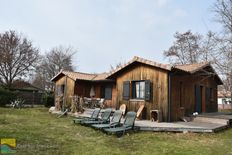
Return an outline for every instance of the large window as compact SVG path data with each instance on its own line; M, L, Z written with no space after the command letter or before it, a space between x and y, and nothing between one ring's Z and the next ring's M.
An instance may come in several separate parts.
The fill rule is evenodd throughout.
M139 81L124 81L123 84L123 93L122 91L123 98L124 100L135 99L140 99L148 101L150 101L152 97L152 83L148 80L143 80Z
M144 99L145 97L145 81L135 81L133 82L132 83L132 98L135 99Z

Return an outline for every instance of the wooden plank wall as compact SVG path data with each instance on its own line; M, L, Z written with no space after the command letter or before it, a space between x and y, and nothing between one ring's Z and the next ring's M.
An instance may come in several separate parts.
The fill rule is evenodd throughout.
M175 75L177 76L172 76L171 81L171 120L174 121L178 121L181 116L181 112L180 107L181 107L180 103L182 103L182 107L184 107L184 111L185 115L193 114L191 113L195 112L195 85L203 86L202 87L202 91L203 89L202 95L203 99L202 100L204 105L206 106L201 108L206 112L216 112L217 110L217 85L214 79L211 77L205 78L207 77L202 77L194 75ZM213 100L211 101L206 101L206 98L205 93L206 87L211 88L213 88ZM180 91L180 82L182 82L182 91L181 93ZM180 92L181 96L180 98ZM180 100L181 97L181 101Z
M112 88L112 99L110 100L105 100L105 104L107 108L108 107L116 108L116 87L114 83L95 82L93 83L94 82L84 81L76 81L74 94L78 95L79 96L86 97L90 97L90 92L92 85L94 88L95 94L95 98L101 98L101 87L105 85L110 85L114 86Z
M90 97L90 93L91 87L92 86L91 82L85 81L76 81L75 84L74 94L82 97ZM95 93L97 94L96 90Z
M65 102L66 106L70 106L71 104L71 97L69 97L74 95L74 91L75 81L68 77L67 78L67 83L66 80L66 76L61 77L59 80L57 80L55 84L57 88L58 85L64 85L66 84L65 88L66 92L65 95L66 93L66 104Z
M117 107L118 107L122 104L126 104L127 106L127 111L137 111L139 107L140 104L145 104L145 108L143 112L143 119L150 119L150 110L154 110L157 109L161 111L162 115L162 120L164 121L168 121L168 71L146 65L142 64L136 64L135 66L131 67L125 71L124 71L119 75L118 76L116 80L117 98ZM134 80L150 80L152 83L152 97L151 101L147 102L143 100L137 100L131 99L127 101L123 99L122 92L123 94L123 82L126 81L132 81Z
M101 88L105 86L110 85L112 86L112 97L111 101L110 99L105 100L105 106L107 107L116 108L116 87L115 83L101 82L96 82L92 85L94 85L95 95L96 93L95 97L97 98L101 98Z

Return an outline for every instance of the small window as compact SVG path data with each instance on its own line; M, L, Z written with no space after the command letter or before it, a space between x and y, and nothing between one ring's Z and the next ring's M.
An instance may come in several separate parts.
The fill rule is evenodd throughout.
M102 86L101 88L101 92L100 96L101 98L105 98L107 100L111 100L112 98L112 86Z
M106 86L105 89L105 99L107 100L111 100L112 98L112 87L110 86Z
M133 82L132 83L132 98L135 99L144 99L145 97L145 81L135 81Z

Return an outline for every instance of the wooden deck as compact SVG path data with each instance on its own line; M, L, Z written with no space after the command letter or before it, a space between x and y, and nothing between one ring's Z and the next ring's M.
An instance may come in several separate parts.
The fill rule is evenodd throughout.
M199 122L175 122L169 123L163 122L161 123L153 122L146 120L140 120L135 122L135 128L139 129L141 131L147 131L166 132L205 132L210 133L215 132L228 128L228 125L222 124L211 123Z
M227 120L229 125L231 126L232 124L232 113L218 112L214 112L216 113L206 113L198 115L198 117L209 118L221 120Z
M215 113L205 113L197 116L190 122L175 122L169 123L163 122L161 123L153 122L146 120L137 120L135 123L135 127L142 131L153 131L164 132L162 131L171 132L209 132L207 133L213 132L217 132L227 128L231 126L232 124L232 113L223 113L217 112Z
M220 131L230 127L232 124L232 113L221 113L217 112L219 113L207 113L199 115L192 120L194 121L188 122L163 122L157 123L159 122L153 122L149 120L136 120L134 125L136 130L143 131L166 132L180 132L187 133L185 132L205 133L211 133ZM86 111L82 114L78 114L72 116L90 116L93 110L91 109L86 109ZM123 120L122 118L121 123L123 123L124 119Z

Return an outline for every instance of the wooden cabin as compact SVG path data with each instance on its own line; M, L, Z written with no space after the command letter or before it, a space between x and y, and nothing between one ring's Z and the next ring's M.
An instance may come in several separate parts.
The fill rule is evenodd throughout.
M117 108L122 104L126 104L127 108L127 111L137 111L141 104L145 106L139 119L148 119L146 120L154 119L153 116L157 120L166 122L171 121L176 121L195 112L201 113L208 112L217 112L217 86L222 84L221 80L209 63L202 63L182 65L173 66L171 65L166 65L158 63L138 57L135 57L126 64L109 73L97 74L91 74L63 71L62 71L52 79L56 84L56 95L61 91L65 94L66 104L70 103L69 96L76 95L85 97L89 97L91 88L94 88L95 92L95 97L106 97L106 105L110 107Z
M98 74L92 74L76 72L64 71L59 72L56 76L51 80L55 82L55 97L62 95L64 96L64 100L65 106L70 106L71 104L72 96L76 95L82 97L90 97L90 93L91 89L94 89L94 97L97 98L104 98L105 100L105 104L110 107L114 107L117 105L113 105L116 103L116 95L115 97L116 91L115 83L113 80L107 79L106 78L107 74L106 73Z

